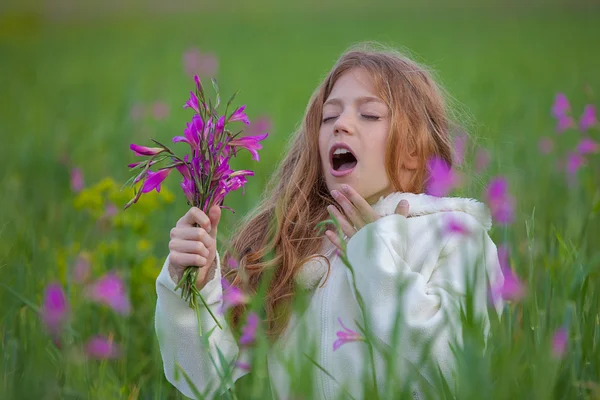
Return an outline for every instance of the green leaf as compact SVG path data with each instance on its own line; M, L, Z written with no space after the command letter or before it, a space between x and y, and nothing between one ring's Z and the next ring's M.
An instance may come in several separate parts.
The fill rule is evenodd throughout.
M176 362L175 367L176 365L176 371L178 371L183 375L185 380L196 398L197 399L204 399L204 397L200 392L193 382L191 380L187 374L183 369L180 364Z

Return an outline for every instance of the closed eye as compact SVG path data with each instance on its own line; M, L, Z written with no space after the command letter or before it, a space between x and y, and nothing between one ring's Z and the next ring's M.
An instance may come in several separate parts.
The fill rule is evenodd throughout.
M376 121L374 120L379 120L380 118L380 117L373 115L361 115L362 117L366 119Z
M324 123L325 123L338 117L336 116L333 116L325 118L321 121Z

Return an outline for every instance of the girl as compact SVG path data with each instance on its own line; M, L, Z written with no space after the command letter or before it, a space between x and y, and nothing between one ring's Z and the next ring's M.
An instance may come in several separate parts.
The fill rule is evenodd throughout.
M234 307L229 324L220 316L221 331L205 309L201 315L203 332L211 332L207 346L199 336L196 316L174 289L186 266L200 266L198 286L211 309L216 310L224 303L221 277L226 275L230 284L251 295L257 292L259 284L270 275L265 298L263 323L272 342L267 364L274 398L291 398L296 377L287 375L289 368L306 362L305 352L318 364L309 374L313 382L311 398L331 399L349 395L362 399L367 381L363 375L369 364L374 366L372 390L389 394L389 360L362 340L358 326L365 322L378 343L374 347L397 350L393 358L399 372L394 381L397 388L409 388L415 398L442 388L441 377L453 388L454 347L462 342L461 311L469 307L488 331L487 286L502 279L496 248L487 233L492 223L484 205L471 199L435 197L423 194L428 178L427 161L435 156L452 165L448 117L440 90L425 69L402 55L363 47L347 50L311 98L302 124L261 203L234 234L230 249L238 256L240 266L234 269L220 263L216 240L221 208L216 206L206 215L197 208L190 209L171 231L170 253L157 280L156 328L167 379L185 395L193 397L193 390L176 370L180 367L200 391L217 395L228 388L221 378L222 362L238 365L228 382L234 382L247 372L248 347L237 343L232 332L244 322L244 305ZM316 225L332 216L338 220L342 233L329 230L318 236ZM302 313L293 309L292 300L306 292L311 296ZM343 247L353 270L346 266L339 255Z

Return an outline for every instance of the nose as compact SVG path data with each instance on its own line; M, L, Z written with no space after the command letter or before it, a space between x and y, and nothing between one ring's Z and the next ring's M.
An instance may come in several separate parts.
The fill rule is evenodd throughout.
M349 113L344 112L336 119L333 128L335 134L340 134L344 133L348 134L351 133L351 119L348 114Z

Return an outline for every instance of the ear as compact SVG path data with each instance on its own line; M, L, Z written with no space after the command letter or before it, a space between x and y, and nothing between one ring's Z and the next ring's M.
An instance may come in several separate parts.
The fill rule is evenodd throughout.
M408 154L403 162L403 167L409 170L416 170L418 167L418 158L417 153L418 152L414 151Z

